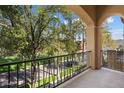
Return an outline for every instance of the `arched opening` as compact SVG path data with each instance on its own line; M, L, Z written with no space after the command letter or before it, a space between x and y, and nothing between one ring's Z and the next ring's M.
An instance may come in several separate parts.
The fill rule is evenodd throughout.
M78 6L73 7L80 10L80 13L84 11L84 15L83 13L81 13L81 14L82 18L81 18L73 12L69 10L64 6L2 6L4 7L0 7L0 18L1 22L0 26L0 36L1 40L0 45L0 79L3 79L1 83L0 87L40 87L40 86L47 87L55 87L55 84L61 83L70 78L81 72L85 69L89 67L88 62L89 62L88 57L90 52L86 52L86 38L85 34L87 27L86 24L90 24L92 23L92 22L88 15L80 6ZM1 73L8 73L2 76L1 77ZM12 80L16 79L16 82ZM14 73L16 75L11 75ZM8 77L9 78L5 78L3 77Z
M81 18L85 23L87 27L86 30L86 41L87 41L84 45L86 46L83 48L87 48L85 50L91 51L90 52L89 61L90 61L89 65L90 65L92 69L95 69L96 65L95 64L95 55L96 57L95 52L95 28L94 30L95 26L95 20L92 20L96 18L95 15L95 8L94 10L93 8L95 7L89 7L89 8L84 6L85 7L81 6L73 5L71 6L67 6L67 7L81 17ZM94 15L91 15L90 14L91 12L90 11L92 11L92 9L93 9L93 12L91 13ZM88 8L89 11L87 11L86 11ZM91 8L91 10L89 10L90 9Z
M103 53L102 51L103 55L103 65L112 69L123 71L124 69L123 64L124 64L123 62L124 58L123 60L124 52L123 54L124 46L124 22L122 16L110 16L103 22L101 31L102 35L102 47Z

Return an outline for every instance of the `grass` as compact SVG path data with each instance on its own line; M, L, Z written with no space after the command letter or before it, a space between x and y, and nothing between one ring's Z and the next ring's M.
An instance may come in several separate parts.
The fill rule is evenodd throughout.
M6 57L0 56L0 64L7 63L15 61L18 61L20 59L16 56L8 56Z
M17 59L17 56L10 56L4 57L0 56L0 64L2 64L7 63L20 61L18 57ZM3 73L8 72L8 66L9 65L0 67L0 73ZM10 71L16 71L17 70L17 64L13 64L14 65L10 65ZM18 64L19 65L19 69L24 69L24 65L25 65L24 63L19 63L21 64ZM31 68L31 61L30 63L26 63L26 68L27 69ZM43 63L43 61L39 61L40 63L41 66ZM47 61L46 63L48 63Z
M18 56L10 56L4 57L0 56L0 64L7 63L8 63L19 60L17 57ZM8 66L4 66L0 67L0 73L7 72L8 70ZM17 67L16 65L11 65L10 67L10 71L15 71Z
M54 82L56 79L57 81L57 76L53 75L49 76L51 77L47 77L43 79L36 81L35 85L37 86L35 87L42 87L44 85ZM31 88L31 83L27 83L26 85L26 88ZM21 86L24 87L25 87L25 86Z
M76 66L72 68L72 67L62 71L61 73L60 71L60 78L64 78L63 77L68 75L69 76L70 76L76 72L81 70L82 69L86 67L86 65L82 65L80 66ZM37 87L41 87L41 86L55 82L57 80L57 76L53 75L49 76L51 77L47 77L43 79L36 81L36 85ZM31 84L29 83L27 83L26 86L26 88L31 88ZM24 87L24 86L23 85L23 87Z
M60 74L60 77L62 77L66 75L68 75L69 76L73 74L74 72L79 71L82 69L86 67L86 65L82 65L78 66L72 67L62 71Z
M4 73L9 71L8 66L9 65L0 67L0 73ZM17 64L13 64L15 65L10 65L10 72L15 71L17 71ZM24 63L20 63L22 64L18 64L18 70L25 70L24 65ZM31 64L28 63L26 66L26 69L30 69L31 68Z

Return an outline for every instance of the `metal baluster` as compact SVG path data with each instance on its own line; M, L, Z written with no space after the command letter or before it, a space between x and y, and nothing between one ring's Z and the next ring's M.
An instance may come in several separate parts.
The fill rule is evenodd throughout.
M80 62L81 64L79 70L80 68L80 73L82 70L82 63L83 65L82 58L82 53L80 53Z
M123 69L124 63L124 49L123 51L122 55L123 53L122 58L122 71L124 71L124 67Z
M80 61L79 68L79 73L81 73L81 68L82 70L81 65L82 67L81 56L82 56L80 52L79 55L79 63Z
M40 66L39 62L37 63L38 67L38 87L40 87Z
M123 59L122 60L123 51L121 51L121 58L120 67L120 71L122 71L122 67Z
M44 83L45 76L45 72L44 74L45 71L44 64L45 66L44 61L43 59L43 86L45 89L45 83L44 85L45 81Z
M123 59L122 64L122 71L124 71L123 69L124 63L124 50L123 52L122 61Z
M78 65L76 66L76 74L78 74L78 66L79 66L78 57L77 52L76 54L76 58L75 56L77 63L78 61Z
M123 61L123 50L121 54L121 60L120 69L122 72L122 67L123 63L122 65Z
M31 76L30 74L31 82L31 88L32 86L33 81L32 74L32 62L30 63L31 65Z
M53 58L51 58L51 73L50 71L51 77L51 84L54 85L53 82L53 75L54 77L53 68Z
M47 79L49 79L49 68L47 67L45 73L46 73L45 81L46 80L45 87L48 87L48 86L46 86L49 83L49 80L47 80ZM47 60L46 61L49 67L49 61ZM46 78L48 78L46 79Z
M84 57L85 53L84 55L84 52L81 52L80 56L81 58L82 66L86 64L83 63L85 62ZM81 66L80 71L83 71L83 68ZM88 59L86 61L87 67L88 65ZM88 54L86 52L87 58L88 56Z
M117 68L114 68L114 69L117 69L118 70L118 65L120 60L121 60L117 57L118 56L118 52L116 51L116 58L115 58L115 61L114 61L115 63L114 64L115 64L115 66L117 66ZM118 62L117 62L118 61ZM113 69L113 68L112 69Z
M19 79L19 64L17 62L17 87L18 89Z
M66 72L65 63L65 55L63 59L64 65L64 82L66 78L66 75L65 70Z
M68 72L69 68L67 68L67 79L68 77ZM67 56L67 65L68 63L68 54Z
M77 76L78 66L79 63L77 59L77 54L75 54L75 59L78 63L75 69L77 70L75 71Z
M10 88L10 77L11 79L10 74L10 65L8 65L8 88Z
M116 51L116 58L115 65L117 65L117 70L119 70L119 68L120 58L118 58L118 53L120 52ZM114 70L116 69L114 68L113 68Z
M72 65L73 67L72 55L70 55L70 60L71 64L70 73L70 77L72 77Z
M73 73L74 71L73 75L75 76L75 69L76 63L73 67ZM73 54L73 61L77 62L76 61L75 58L75 54Z
M70 67L69 68L69 73L68 71L69 75L69 78L71 78L71 69L72 63L70 58L70 54L68 57L69 57L69 63Z
M106 51L107 53L106 52L107 58L107 68L109 68L108 57L108 51Z
M74 75L74 71L73 68L75 64L74 60L73 59L73 53L72 55L72 62L74 62L72 65L72 77Z
M53 77L53 62L51 61L53 61L51 57L50 60L51 67L50 72L50 88L53 83L52 80L53 80L52 75Z
M80 63L79 58L79 54L77 54L77 60L79 63L77 67L77 75L79 73L79 69Z
M121 56L120 58L121 54L121 52L120 50L119 56L120 60L119 61L119 71L121 71L120 68L121 60Z
M123 59L123 52L122 50L121 62L120 67L120 71L122 71L122 67Z
M89 57L88 52L82 52L81 55L82 66L86 65L85 64L85 61L87 66L88 67L89 60L88 62ZM85 54L88 58L88 59L85 60ZM83 71L84 68L81 67L81 71Z
M62 71L63 73L62 68L62 57L60 57L61 67L60 65L61 72L60 70L61 74L61 84L62 82Z
M58 85L59 78L60 74L59 76L59 70L58 72L59 68L58 66L59 66L58 60L58 56L56 60L57 64L57 83Z
M49 78L49 89L50 87L50 69L51 65L50 67L51 63L50 65L50 59L48 61L49 66L50 66L48 72Z
M26 74L26 61L24 65L25 77L25 88L26 86L26 82L27 84L26 77L27 79Z
M55 87L55 77L56 79L55 70L55 58L53 58L53 65L54 63L53 72L53 87Z
M81 67L80 69L81 65L80 56L81 54L80 53L78 54L79 58L78 56L79 60L79 68L78 69L80 74L81 71Z
M119 58L118 64L117 62L118 68L119 71L120 61L121 59L119 56L118 60ZM121 56L118 54L120 54L118 51L117 57L118 55ZM117 59L116 58L116 60L117 60Z

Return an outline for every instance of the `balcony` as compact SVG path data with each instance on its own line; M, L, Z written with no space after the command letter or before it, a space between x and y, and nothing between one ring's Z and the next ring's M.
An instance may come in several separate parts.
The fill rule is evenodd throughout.
M124 18L123 9L124 11L124 6L116 6L112 5L100 6L94 5L96 6L90 6L78 5L74 6L68 6L68 9L69 8L81 17L84 22L87 26L86 33L87 39L87 50L90 50L86 52L84 52L71 54L52 57L45 58L41 59L29 60L17 62L13 62L2 64L0 64L0 87L3 88L7 88L5 87L12 88L28 88L32 87L43 88L49 88L62 87L66 88L87 87L124 87L123 81L124 81L123 76L124 78L123 70L124 72L124 64L123 60L124 56L123 52L119 52L113 51L115 52L109 52L105 53L101 52L102 47L102 40L101 31L102 27L101 25L106 18L113 15L118 15ZM103 63L101 66L102 60L102 58L101 53L104 57ZM31 45L35 46L34 42L35 40L31 39L33 40L31 44ZM28 28L28 25L25 27ZM31 18L33 17L29 17L29 19ZM24 23L28 21L26 19L26 21ZM29 34L29 38L30 40L30 36ZM104 66L105 68L101 67Z

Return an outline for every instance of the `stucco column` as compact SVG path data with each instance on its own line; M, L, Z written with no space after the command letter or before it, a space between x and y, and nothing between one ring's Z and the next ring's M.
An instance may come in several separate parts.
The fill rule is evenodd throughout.
M96 69L100 69L102 65L102 50L101 52L102 48L102 36L101 29L103 29L99 26L95 26L95 53L96 61L95 59L96 63Z
M86 33L87 39L87 50L92 51L91 56L91 61L90 65L92 69L99 69L101 66L102 58L101 53L102 45L101 38L101 34L99 26L88 26L87 29Z
M86 32L86 37L87 41L86 39L87 43L87 50L90 51L91 51L91 56L90 59L91 57L90 61L90 65L92 69L95 69L96 68L95 59L95 31L94 26L88 26Z

